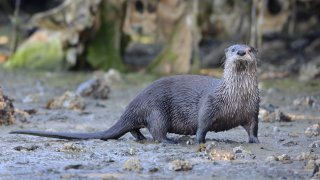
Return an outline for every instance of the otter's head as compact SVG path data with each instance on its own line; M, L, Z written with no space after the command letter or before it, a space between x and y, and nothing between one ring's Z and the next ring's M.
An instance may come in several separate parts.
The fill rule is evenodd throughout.
M225 50L226 60L225 64L225 68L226 70L228 69L233 71L242 72L248 72L251 70L256 70L257 60L256 55L257 57L257 50L254 48L250 46L242 44L238 44L230 46L226 49Z

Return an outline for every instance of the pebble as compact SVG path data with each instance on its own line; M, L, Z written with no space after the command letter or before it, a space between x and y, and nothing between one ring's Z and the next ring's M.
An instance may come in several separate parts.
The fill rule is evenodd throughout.
M305 130L305 134L307 137L311 137L320 135L320 123L316 123L318 124L315 124L309 127Z
M320 140L318 140L313 142L307 147L312 148L319 148L320 146Z
M231 160L235 160L235 154L234 152L220 149L214 149L209 152L209 157L213 160L226 160L230 161Z
M27 147L21 146L14 147L15 150L20 151L34 151L40 147L36 145L32 145Z
M285 164L293 163L292 162L291 157L290 156L286 154L283 154L281 155L276 158L280 159L278 160Z
M136 153L136 149L132 148L130 148L128 153L130 154L128 155L135 155Z
M15 123L15 111L13 103L13 100L9 98L2 93L2 90L0 86L0 126L3 125L10 125Z
M312 106L313 102L314 104L314 100L311 96L307 96L305 97L301 97L297 98L293 101L293 105L298 106Z
M57 148L57 152L85 152L85 149L74 143L65 143L62 145L64 146L58 149Z
M268 156L266 159L267 162L279 161L278 157L271 155L273 156Z
M54 98L48 101L48 102L46 106L47 109L60 109L62 108L74 110L84 110L85 106L85 103L83 98L70 91L66 91L62 96Z
M255 159L256 156L248 150L245 150L242 146L238 146L238 147L233 148L233 151L235 155L235 159L245 159L243 158Z
M259 115L258 117L260 121L265 122L290 122L292 121L292 117L286 114L279 109L269 108L265 108L261 107L259 111Z
M296 160L302 161L303 160L315 160L319 158L317 154L312 151L308 151L310 152L303 152L299 155L296 157Z
M192 165L189 161L183 160L176 160L172 161L169 165L169 169L175 171L187 171L192 170Z
M125 170L130 171L134 171L139 172L143 170L143 168L141 164L141 161L139 159L135 158L131 158L129 159L124 163L123 168Z

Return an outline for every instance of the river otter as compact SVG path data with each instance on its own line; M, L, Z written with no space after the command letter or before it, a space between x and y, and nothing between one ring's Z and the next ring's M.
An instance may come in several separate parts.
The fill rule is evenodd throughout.
M242 44L238 44L230 47L225 50L226 59L223 76L220 80L206 76L194 75L180 75L162 78L154 82L145 89L133 99L127 107L117 123L107 130L102 132L90 133L47 132L43 131L24 130L9 132L12 134L24 134L65 139L100 139L105 140L118 138L129 132L138 140L146 139L139 129L146 127L150 132L154 140L162 142L172 142L167 137L167 133L173 133L185 135L196 135L196 143L205 143L205 136L208 131L224 131L241 125L247 132L249 136L249 143L259 143L257 135L258 128L259 94L257 79L257 51L252 47Z

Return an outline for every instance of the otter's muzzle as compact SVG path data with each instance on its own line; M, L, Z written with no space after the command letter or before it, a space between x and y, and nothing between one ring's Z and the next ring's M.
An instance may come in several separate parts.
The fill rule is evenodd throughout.
M238 50L237 53L237 55L242 56L243 56L247 53L246 52L242 50Z

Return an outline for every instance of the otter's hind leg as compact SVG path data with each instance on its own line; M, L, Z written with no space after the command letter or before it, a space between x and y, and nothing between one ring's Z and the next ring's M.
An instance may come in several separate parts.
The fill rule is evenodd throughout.
M147 138L139 131L141 130L137 129L129 132L133 135L131 136L133 136L138 140L144 140Z
M163 114L156 110L155 110L151 112L147 119L148 126L147 127L152 136L155 141L157 141L165 143L175 143L175 142L167 138L167 134L169 125L167 124L167 120Z

